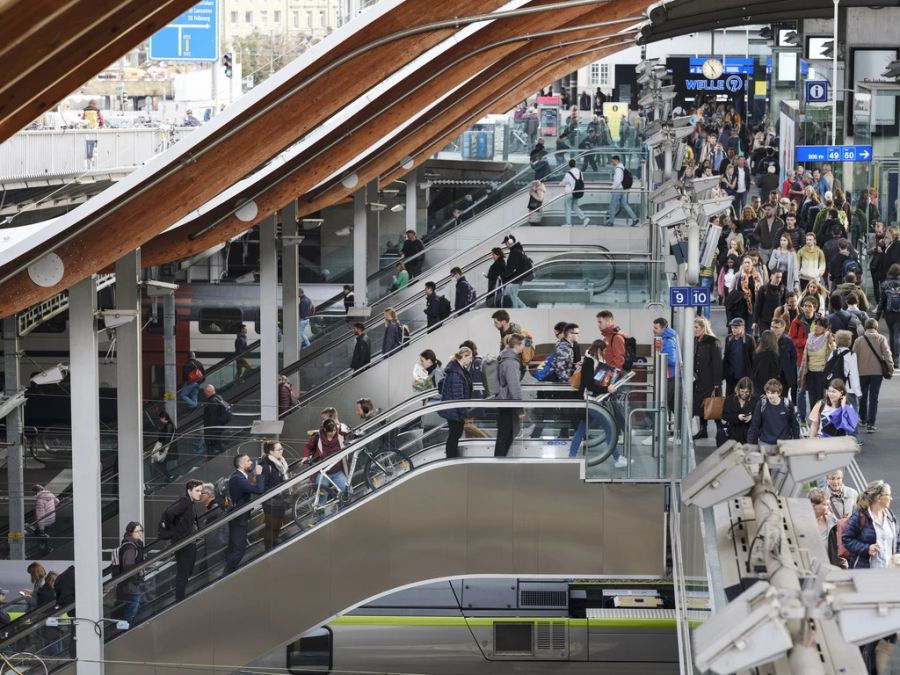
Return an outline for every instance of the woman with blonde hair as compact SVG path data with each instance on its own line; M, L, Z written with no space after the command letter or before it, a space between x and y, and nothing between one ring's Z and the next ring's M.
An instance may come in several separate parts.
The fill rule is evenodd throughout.
M541 180L533 180L529 189L529 198L527 206L528 216L527 220L529 224L539 224L542 219L542 214L541 210L544 200L546 192L546 187Z
M467 347L460 347L448 363L444 371L444 378L441 390L441 401L468 400L472 399L473 383L472 376L469 369L474 356L472 350ZM464 430L465 421L469 415L469 407L461 407L439 411L439 415L448 421L448 435L446 443L446 458L455 458L459 456L458 444Z
M699 430L694 439L707 438L707 421L703 415L703 400L711 396L716 395L720 388L723 376L723 367L722 354L718 338L714 334L711 328L709 320L697 316L694 320L695 352L694 361L693 402L693 414L700 419ZM717 427L722 423L717 419Z
M400 348L402 344L402 329L397 319L397 315L394 308L390 307L384 310L385 331L383 336L382 349L382 355L385 356Z

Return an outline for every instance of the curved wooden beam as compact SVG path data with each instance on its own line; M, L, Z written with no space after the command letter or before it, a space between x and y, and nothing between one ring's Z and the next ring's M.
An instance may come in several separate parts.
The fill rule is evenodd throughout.
M428 16L429 23L492 11L504 0L448 0L437 5L430 0L406 0L333 47L306 67L274 80L269 91L241 118L237 109L205 135L204 145L190 146L190 151L171 160L126 194L106 205L102 213L93 213L75 229L71 229L30 254L0 269L0 276L9 279L0 286L0 316L6 316L45 299L110 264L129 251L141 245L248 174L289 145L292 138L300 137L419 55L455 33L453 27L409 35L403 32L422 23L422 18ZM61 282L48 289L33 284L23 266L52 249L63 261L65 271ZM340 62L341 58L382 38L398 34L407 35ZM319 77L328 66L333 66L327 76L297 91L295 87L313 77Z

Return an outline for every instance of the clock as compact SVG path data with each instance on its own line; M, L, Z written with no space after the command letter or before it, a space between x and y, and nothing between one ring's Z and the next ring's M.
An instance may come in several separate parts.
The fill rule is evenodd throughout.
M708 80L717 79L722 75L724 68L722 62L714 58L710 58L705 61L702 67L702 73Z

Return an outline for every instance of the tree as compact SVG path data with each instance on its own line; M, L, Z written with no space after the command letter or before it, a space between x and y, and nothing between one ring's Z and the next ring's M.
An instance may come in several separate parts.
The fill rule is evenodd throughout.
M252 76L254 86L258 84L302 53L309 47L309 37L301 33L281 33L263 34L256 31L247 37L237 38L233 41L232 51L241 59L243 77Z

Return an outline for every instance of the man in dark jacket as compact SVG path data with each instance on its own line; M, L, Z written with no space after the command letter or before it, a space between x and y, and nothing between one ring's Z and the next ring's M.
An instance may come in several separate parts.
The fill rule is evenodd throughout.
M265 490L265 478L262 474L263 467L257 464L253 470L253 462L247 454L240 454L234 458L233 462L235 470L229 478L228 488L233 510L237 509L248 503L251 499L253 494L262 494ZM250 511L228 522L229 539L226 551L225 562L223 577L236 570L244 555L247 545L247 536L250 517ZM249 481L249 476L252 469L257 477L255 485Z
M421 272L424 256L419 256L413 259L413 256L415 256L424 250L424 245L422 241L417 239L417 235L415 230L406 230L406 238L401 249L401 257L411 278L418 276Z
M202 364L196 357L195 352L191 351L182 367L182 385L178 393L178 399L184 402L190 410L195 410L198 405L198 396L202 380L205 375L205 370ZM200 378L196 377L196 371L199 371Z
M246 373L251 370L251 366L247 358L243 355L248 349L247 333L248 332L246 324L241 324L238 332L236 335L234 343L234 354L238 357L236 360L236 367L237 371L236 380L241 381Z
M759 253L764 262L767 262L772 250L777 247L781 232L784 228L784 222L776 216L774 207L771 203L767 203L764 207L764 216L758 221L756 232L759 243Z
M744 319L734 317L729 324L732 333L726 337L723 358L723 364L724 378L726 382L726 395L733 395L735 386L738 380L745 376L750 376L752 370L753 356L756 346L755 341L752 336L746 335Z
M788 326L785 319L775 317L771 323L771 329L778 340L779 356L781 364L781 373L779 379L783 386L783 391L788 394L791 401L797 401L797 387L798 377L796 364L797 360L797 351L796 346L791 338L785 334Z
M311 319L315 312L315 306L311 299L307 296L302 288L298 289L299 296L298 315L299 319L298 334L301 349L310 346L311 342L309 334Z
M203 484L201 480L191 479L185 483L185 493L165 510L160 522L160 531L157 536L161 539L171 538L173 545L191 536L198 528L198 521L193 505L201 500ZM196 543L191 543L175 553L176 567L175 596L176 602L184 599L187 583L193 571L196 558Z
M365 332L365 325L359 322L355 322L352 328L353 332L356 337L356 341L350 365L351 370L357 370L369 364L371 359L371 350L369 338Z
M454 310L457 311L464 309L469 305L469 297L472 287L463 274L461 268L455 266L451 271L451 277L456 281L455 292Z
M529 269L528 261L522 246L513 235L507 235L502 243L509 248L505 270L502 277L504 284L503 306L509 305L513 308L526 308L527 306L518 296L522 281L522 277Z
M786 290L782 283L783 274L781 270L775 270L770 273L769 283L761 286L757 292L753 313L753 323L759 332L770 329L775 310L786 302Z
M778 380L772 379L765 384L765 395L759 399L753 412L751 423L747 436L747 443L773 448L779 440L794 439L800 438L799 422L791 404L782 398L782 384Z
M426 315L427 327L430 328L440 321L440 299L436 292L436 284L430 281L425 284L426 306L424 311Z
M231 418L231 406L216 391L215 387L211 384L206 384L203 389L207 400L204 406L203 422L204 426L204 440L208 455L219 455L225 450L221 439L224 431L221 427L227 426Z

